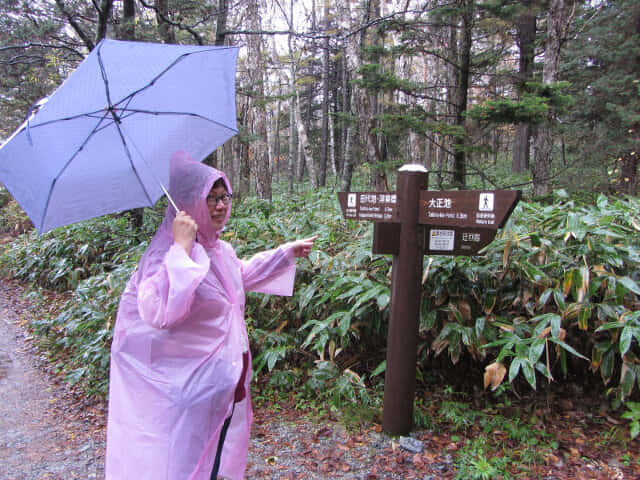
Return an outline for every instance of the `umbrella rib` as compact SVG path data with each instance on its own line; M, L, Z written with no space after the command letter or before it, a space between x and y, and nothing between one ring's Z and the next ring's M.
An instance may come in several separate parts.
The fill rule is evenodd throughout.
M102 59L101 50L103 45L102 41L97 48L97 58L99 66L105 89L105 92L108 106L108 110L116 122L116 123L120 123L120 119L114 110L114 107L111 101L111 97L109 87L109 81L107 77L106 70Z
M82 143L70 157L53 179L48 193L41 224L40 229L44 228L44 220L46 217L52 193L55 188L57 181L77 155L81 152L93 135L107 127L111 124L101 126L101 125L108 115L108 111L104 111L104 115L100 118L98 122ZM144 184L141 179L135 166L125 138L120 127L119 122L114 122L119 134L128 159L132 169L150 205L154 204Z
M128 99L129 100L141 92L153 86L155 82L172 68L179 62L183 60L190 55L206 53L211 51L218 50L218 51L223 49L227 50L231 50L237 47L215 47L209 49L190 52L185 53L180 55L172 62L162 71L158 74L147 84L132 92L117 103L118 105L124 102ZM105 77L105 82L108 86L108 82L106 79L106 72L104 72L102 77ZM101 69L103 68L101 60L100 61ZM100 55L98 54L98 55L100 59Z
M148 200L148 204L151 206L154 203L151 198L146 188L144 183L140 177L138 172L133 161L133 159L119 122L116 122L115 125L119 134L125 151L131 167L137 179L139 184Z
M39 127L46 126L50 124L60 122L73 120L84 117L96 118L100 119L105 118L100 114L107 111L107 109L101 109L91 112L84 113L73 115L68 117L58 118L35 124L31 124L30 127L32 129Z
M229 126L217 121L199 114L189 112L169 111L151 111L136 109L128 109L124 111L131 115L138 113L158 116L163 115L188 116L198 118L220 126L234 132L237 132L237 128L233 128Z
M87 144L94 133L99 130L100 126L106 115L101 117L91 132L87 135L85 139L58 172L51 182L51 186L48 193L44 209L41 223L40 230L42 230L44 226L44 222L47 215L51 197L56 185L57 181L77 155L81 152L85 145Z

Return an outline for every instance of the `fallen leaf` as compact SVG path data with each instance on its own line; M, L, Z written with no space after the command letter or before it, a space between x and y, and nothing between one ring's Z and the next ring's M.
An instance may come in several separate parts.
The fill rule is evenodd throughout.
M486 390L488 386L491 386L491 390L495 391L502 382L505 376L506 372L506 367L502 363L498 362L494 362L485 368L484 381L484 387Z

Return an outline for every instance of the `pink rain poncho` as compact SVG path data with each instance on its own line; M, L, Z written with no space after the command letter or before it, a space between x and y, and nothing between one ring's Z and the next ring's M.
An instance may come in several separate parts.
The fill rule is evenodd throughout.
M242 480L246 464L252 415L249 394L251 374L248 339L244 319L245 291L282 295L292 295L295 272L295 258L290 244L257 255L247 261L239 260L230 244L218 238L221 232L214 230L205 199L215 181L222 177L230 194L229 182L223 173L193 160L185 152L179 152L172 157L169 192L179 208L187 212L198 224L197 239L189 256L173 239L172 227L176 211L169 205L163 222L140 261L121 298L111 351L106 467L106 480L209 480L223 423L233 413L223 449L219 476L234 480Z

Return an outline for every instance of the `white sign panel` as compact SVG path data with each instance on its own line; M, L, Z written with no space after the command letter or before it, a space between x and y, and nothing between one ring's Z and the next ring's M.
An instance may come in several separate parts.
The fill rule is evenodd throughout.
M429 231L429 249L435 251L454 251L455 230L433 229Z
M494 199L495 197L493 192L488 192L479 194L479 200L478 211L489 212L494 210Z

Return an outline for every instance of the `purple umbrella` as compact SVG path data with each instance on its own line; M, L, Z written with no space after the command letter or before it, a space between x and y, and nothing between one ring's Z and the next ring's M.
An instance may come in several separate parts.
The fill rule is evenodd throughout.
M41 233L60 226L106 214L154 204L166 192L164 185L168 185L169 159L174 151L183 150L199 161L236 134L235 76L238 48L165 44L103 40L52 95L40 103L40 107L0 148L0 179Z

